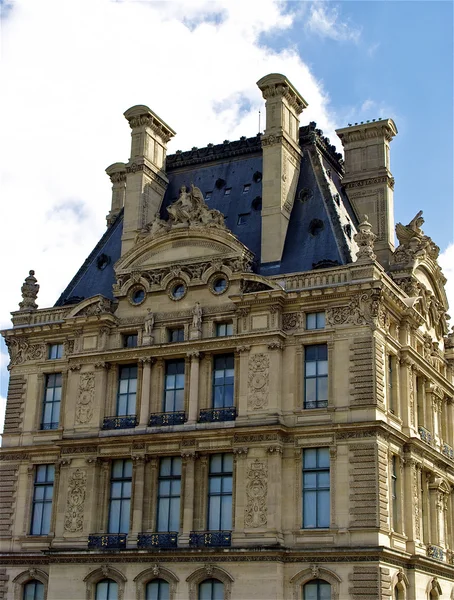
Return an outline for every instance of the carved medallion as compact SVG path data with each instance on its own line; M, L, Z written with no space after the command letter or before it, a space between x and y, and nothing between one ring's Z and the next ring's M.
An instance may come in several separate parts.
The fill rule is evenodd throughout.
M76 406L76 423L81 424L85 424L90 422L93 416L93 409L95 389L95 375L92 371L88 373L82 373L80 376L78 398Z
M64 523L64 530L71 532L83 531L83 526L84 508L86 492L86 470L77 469L69 476L68 487L68 492L66 509Z
M259 353L250 356L249 361L248 390L248 407L254 409L260 409L266 407L268 403L269 387L269 357L267 354Z

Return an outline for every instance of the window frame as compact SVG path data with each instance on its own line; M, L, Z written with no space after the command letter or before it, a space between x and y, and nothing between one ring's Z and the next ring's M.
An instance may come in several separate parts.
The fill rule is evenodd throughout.
M185 340L185 330L184 326L180 327L173 327L167 328L167 342L170 343L177 343L184 342ZM177 338L179 339L172 339L175 333L177 333Z
M302 459L302 477L301 481L302 497L302 529L307 530L329 529L331 526L331 460L329 447L321 447L313 448L303 448ZM315 499L313 502L315 509L315 525L308 524L305 513L305 498L315 494ZM319 524L321 520L319 516L319 511L321 512L319 505L319 497L322 497L327 492L328 498L327 504L328 508L328 514L324 515L323 524ZM305 463L305 459L309 452L316 450L316 467L307 467ZM315 473L316 477L316 483L315 487L308 487L305 483L305 474ZM328 467L319 464L321 451L327 454L328 461ZM323 473L328 475L328 485L319 485L319 476Z
M313 331L322 330L326 328L326 311L317 311L315 312L307 312L305 315L305 329L308 331ZM315 326L313 327L308 325L308 319L315 317ZM323 324L319 324L319 320L323 322Z
M318 344L308 344L304 346L304 398L303 409L307 410L314 409L327 408L329 401L329 370L328 343L320 343ZM321 349L323 348L326 355L325 359L316 358L315 360L308 360L308 349L316 349L317 356ZM315 380L315 400L308 400L308 382L314 380ZM326 380L326 399L319 399L319 380ZM308 363L315 363L315 375L308 375ZM319 373L319 365L322 363L326 363L326 373Z
M29 535L34 536L42 536L49 535L52 530L53 504L53 500L55 480L55 465L50 463L48 464L43 464L35 465L35 473L32 498L31 513ZM50 504L50 510L48 516L48 530L43 532L43 518L44 512ZM38 506L40 506L40 521L39 532L35 532L35 519L37 518L36 511ZM42 481L38 481L39 475L43 468L45 468L45 479ZM42 493L43 498L36 498L39 489L45 490ZM49 467L52 467L52 478L48 480ZM51 489L50 500L48 497L47 490Z
M183 412L185 409L185 399L186 367L184 359L165 360L164 379L163 406L163 412ZM173 387L168 386L169 381L167 377L175 377L175 386ZM173 397L170 403L171 409L170 411L169 408L167 396L168 392L170 397L170 392L173 392ZM177 377L182 375L182 386L177 387ZM171 366L176 366L176 373L171 373L168 372ZM180 399L177 404L177 392L182 392L179 394ZM177 406L181 403L180 407Z
M44 583L37 579L30 579L22 585L22 591L21 600L46 600L46 591ZM32 584L35 584L35 588L33 592L33 598L30 598L26 593L26 587ZM42 592L41 596L36 596L36 584L42 587Z
M155 530L160 533L171 532L179 532L181 521L181 505L182 492L181 488L182 480L182 461L181 457L175 456L169 457L161 457L159 463L159 469L157 483L156 508L156 523ZM169 500L169 505L167 519L167 528L163 529L160 526L160 502L167 499ZM177 512L178 526L174 528L170 528L172 516L172 500L178 497L178 510ZM171 475L162 475L161 472L164 460L170 460L171 462ZM165 482L169 482L169 494L161 494L161 483ZM179 481L179 487L180 487L178 495L172 493L173 483ZM179 461L179 475L173 473L175 461Z
M54 373L44 373L44 386L42 408L41 414L40 429L42 431L46 431L59 429L60 425L61 407L63 392L63 372L56 372ZM51 419L47 422L45 418L48 406L50 406L50 413ZM60 376L59 385L54 384L50 386L50 382L53 378L56 380ZM48 392L53 389L51 401L47 400ZM60 390L59 395L60 395L59 399L55 400L56 390ZM55 411L57 414L57 418L55 421Z
M138 382L138 365L134 363L135 364L123 364L119 365L117 385L117 390L115 412L115 416L131 416L136 414L137 408ZM123 378L122 375L126 370L130 370L135 368L135 377L130 377L128 373L128 378ZM126 397L126 412L120 412L120 403L123 399L123 397ZM127 381L127 392L121 392L121 381ZM131 382L135 380L135 391L130 392ZM129 410L134 407L133 411Z
M109 500L107 520L107 532L110 534L129 534L131 523L132 502L133 464L131 459L114 459L111 464L111 468L109 484ZM119 501L120 507L118 511L118 526L113 528L112 523L113 502ZM122 461L122 477L114 476L114 466ZM121 496L113 496L114 484L121 484ZM127 518L123 514L127 511L128 526L127 531L121 531L122 520ZM130 465L131 476L125 476L125 468L126 464ZM124 484L130 484L129 495L124 494Z
M131 332L129 333L125 333L122 335L123 339L123 348L129 349L130 348L137 348L138 346L138 333L136 332ZM131 339L134 343L130 344Z
M209 456L207 496L207 512L206 517L207 531L231 531L233 527L233 479L234 475L233 470L234 466L232 453L216 453ZM222 498L230 497L230 516L223 513L223 503ZM213 462L217 457L221 457L221 471L213 471ZM210 522L212 518L213 510L217 511L215 516L218 527L216 528L210 526ZM214 479L221 478L219 491L211 491L214 486ZM224 470L224 463L227 456L231 461L231 471ZM228 479L230 479L230 491L224 491L223 489L226 484L228 490ZM219 500L219 507L215 509L217 497ZM229 522L225 523L225 518L229 518Z
M101 579L95 583L94 588L94 599L96 600L100 600L98 597L98 586L103 583L108 582L107 599L105 600L119 600L120 596L120 587L117 581L108 576ZM116 592L115 597L110 597L110 595L109 588L111 583L115 584L116 588Z
M332 587L331 583L319 577L312 579L304 583L302 587L302 596L303 600L308 600L310 599L306 598L306 594L305 590L307 586L316 584L317 586L317 591L316 589L317 596L315 600L322 600L319 587L322 582L325 585L329 586L330 592L330 600L332 597Z
M48 360L58 360L63 358L64 348L64 347L63 343L50 343L48 346L48 357L47 355ZM52 356L53 353L53 349L56 349L56 353L55 351L56 356Z
M221 321L215 323L215 337L229 337L233 335L234 335L233 328L233 322L231 321ZM225 333L220 333L220 328L221 328L224 327L225 329ZM231 333L228 332L228 331L230 327Z
M198 600L202 600L201 591L201 587L206 584L211 584L210 598L206 600L217 600L218 596L214 596L213 584L218 584L222 586L222 596L225 600L225 585L223 581L214 577L209 578L205 579L200 582L197 587L197 594Z
M226 353L226 354L213 355L212 376L212 389L211 402L212 408L230 408L234 406L235 398L235 358L233 353ZM222 360L227 361L227 359L231 361L231 367L216 368L216 361L220 361ZM222 389L222 406L216 406L217 394L217 389ZM225 404L226 394L226 389L231 389L231 404ZM233 371L232 379L232 383L226 383L226 371ZM215 375L223 371L222 384L218 384L217 382L220 378Z

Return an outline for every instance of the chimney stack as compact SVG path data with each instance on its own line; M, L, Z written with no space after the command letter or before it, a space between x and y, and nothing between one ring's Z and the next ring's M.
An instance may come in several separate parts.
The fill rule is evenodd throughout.
M108 228L118 215L123 207L124 206L126 187L126 167L125 163L115 163L106 168L106 174L110 177L112 184L112 196L111 209L106 218Z
M299 116L303 109L307 107L307 103L286 77L281 74L269 74L258 81L257 84L265 100L266 116L266 128L262 140L263 162L262 197L262 228L261 257L262 263L278 263L282 257L290 214L292 209L299 175L302 152L299 145Z
M168 183L168 179L165 172L165 167L167 143L176 133L171 128L146 106L138 105L127 110L124 114L131 128L131 156L126 166L126 182L124 218L121 255L123 255L133 246L137 232L144 228L160 208Z
M389 265L390 256L394 249L394 217L393 196L394 180L390 171L390 165L389 144L397 133L396 125L392 119L384 119L366 123L362 123L337 130L337 134L341 140L345 151L345 175L342 182L353 205L358 215L368 215L373 231L377 236L375 243L375 252L378 260L386 269Z

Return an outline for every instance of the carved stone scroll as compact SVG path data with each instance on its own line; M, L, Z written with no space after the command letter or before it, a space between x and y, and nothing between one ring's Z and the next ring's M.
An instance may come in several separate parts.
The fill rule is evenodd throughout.
M69 476L68 487L68 492L66 509L64 523L64 527L65 531L74 532L83 531L83 523L85 499L86 495L86 470L77 469Z
M267 406L269 393L269 357L267 354L259 353L250 356L249 361L248 388L248 407L254 409L261 409Z
M254 528L266 526L267 522L267 488L268 472L266 462L257 459L250 463L247 470L247 478L246 489L247 503L245 509L245 526Z
M90 422L93 416L93 410L95 390L95 374L91 372L80 374L78 398L76 406L76 423L81 424L85 424Z

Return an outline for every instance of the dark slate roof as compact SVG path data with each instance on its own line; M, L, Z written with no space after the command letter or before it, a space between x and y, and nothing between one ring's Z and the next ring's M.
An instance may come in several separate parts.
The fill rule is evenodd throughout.
M281 263L261 264L261 234L262 156L260 135L216 145L210 144L205 148L168 155L166 164L169 183L161 208L161 218L167 219L166 208L178 198L180 187L193 184L201 190L209 207L221 211L225 216L227 226L255 255L255 270L265 275L282 274L309 270L337 264L344 264L352 260L351 239L357 224L357 218L342 188L341 181L343 170L341 157L313 122L300 129L300 142L304 155ZM56 306L100 294L112 299L113 266L120 256L123 214L121 213L108 229L58 300ZM109 263L101 269L106 256ZM352 229L348 233L348 223Z

